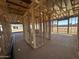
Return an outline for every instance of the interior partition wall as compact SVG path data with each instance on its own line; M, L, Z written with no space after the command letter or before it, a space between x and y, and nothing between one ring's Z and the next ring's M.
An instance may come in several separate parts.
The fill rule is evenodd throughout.
M11 55L9 54L11 51L12 43L11 32L11 28L10 24L9 19L8 19L2 15L0 17L0 26L1 24L0 33L0 56L9 56ZM10 57L6 57L8 58ZM6 16L7 16L7 15L6 14ZM3 57L3 58L4 58L5 57Z
M51 29L50 31L51 26L48 24L50 24L49 21L44 20L47 18L45 18L45 14L43 12L38 18L37 14L36 16L33 16L34 21L32 22L31 23L31 18L28 17L30 17L29 14L25 20L24 18L24 33L26 42L30 45L32 46L30 47L37 48L38 48L44 45L50 37L50 35ZM40 17L40 18L39 19L39 17ZM29 20L28 21L28 19L29 19ZM49 26L50 26L50 27L49 28Z

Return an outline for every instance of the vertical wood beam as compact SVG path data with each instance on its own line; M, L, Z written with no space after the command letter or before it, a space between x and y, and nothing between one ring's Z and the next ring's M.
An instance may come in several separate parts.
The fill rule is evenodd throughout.
M69 34L69 16L68 19L68 23L67 34Z
M48 22L49 28L49 41L51 38L51 22L50 18L51 19L49 14L49 19L48 17L49 21L49 24Z
M53 31L53 19L52 21L52 33Z
M35 18L34 13L34 9L32 7L32 18L33 22L32 23L32 27L33 39L34 48L37 48L36 42L37 44L36 39L35 28L35 23L34 20L35 20L34 16Z
M77 37L78 37L78 53L79 53L79 13L78 13L78 30L77 30ZM79 12L79 11L78 11Z
M44 12L43 15L43 23L42 21L43 25L43 43L44 41Z
M58 19L57 21L57 34L58 32Z

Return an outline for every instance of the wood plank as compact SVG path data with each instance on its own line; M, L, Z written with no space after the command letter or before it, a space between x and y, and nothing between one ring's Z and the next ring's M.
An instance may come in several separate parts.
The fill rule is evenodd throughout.
M23 8L26 8L27 10L28 7L23 6L19 4L12 2L7 0L6 2L14 5L19 6Z

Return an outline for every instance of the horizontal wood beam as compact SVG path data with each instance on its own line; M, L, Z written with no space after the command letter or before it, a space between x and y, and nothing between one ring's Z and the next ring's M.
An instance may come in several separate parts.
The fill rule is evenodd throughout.
M11 11L8 12L12 13L22 15L24 14L24 11L23 11L16 9L9 7L11 8L7 8Z
M12 2L7 0L6 2L14 5L19 6L23 8L28 9L28 7L23 6L19 4Z

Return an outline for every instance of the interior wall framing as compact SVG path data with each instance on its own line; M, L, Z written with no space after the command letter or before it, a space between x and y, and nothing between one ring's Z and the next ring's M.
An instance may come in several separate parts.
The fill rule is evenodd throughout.
M1 23L3 31L2 30L0 41L1 43L0 44L2 45L1 49L2 47L1 55L4 56L8 56L9 54L7 53L9 53L12 46L12 42L11 31L11 27L9 19L10 21L10 19L8 15L5 15L5 16L3 15L1 16L0 14L0 23ZM7 16L8 17L4 17L6 16Z

